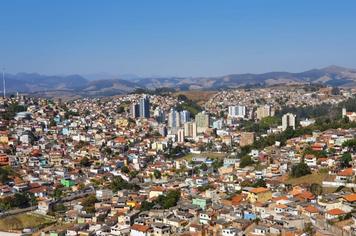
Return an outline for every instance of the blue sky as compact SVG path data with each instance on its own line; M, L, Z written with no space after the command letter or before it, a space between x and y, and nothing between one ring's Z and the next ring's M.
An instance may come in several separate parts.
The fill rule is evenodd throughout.
M144 0L59 0L55 1L33 0L0 0L0 66L5 67L7 72L37 72L47 74L87 74L103 72L111 74L136 74L142 76L208 76L250 72L255 73L271 71L299 71L331 65L337 65L356 68L356 1L302 0L295 1L277 0Z

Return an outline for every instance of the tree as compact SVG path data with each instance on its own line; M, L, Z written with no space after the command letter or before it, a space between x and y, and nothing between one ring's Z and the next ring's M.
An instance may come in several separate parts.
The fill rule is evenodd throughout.
M53 196L55 200L61 199L60 198L63 196L63 192L61 188L56 188L53 193Z
M114 191L112 192L116 192L120 190L127 189L132 190L136 190L136 191L140 189L140 187L138 185L130 183L126 181L120 176L115 176L111 182L110 184L110 188Z
M81 166L86 167L90 167L91 163L89 159L86 157L85 157L81 159L80 164Z
M250 165L254 164L254 162L249 155L246 155L242 157L240 161L240 168L243 168Z
M27 194L21 193L15 193L14 197L11 203L11 206L14 207L25 208L30 206L30 202L31 200Z
M122 166L121 168L121 172L128 174L130 171L128 167L126 166Z
M83 199L83 202L82 200L81 204L84 208L84 210L88 213L94 213L95 211L95 204L97 201L97 199L95 195L90 195Z
M311 171L309 167L306 163L302 162L298 163L298 164L293 166L291 172L291 176L296 178L309 174L311 174Z
M310 192L314 194L316 196L321 195L323 190L321 185L316 183L312 183L310 187Z
M154 205L154 204L153 202L143 201L141 204L141 211L148 211L152 209Z
M258 178L256 182L252 184L252 187L256 187L254 188L259 187L266 187L266 181L262 178Z
M352 161L352 157L350 153L344 153L341 157L340 161L341 163L341 167L346 168L351 166L350 163Z
M344 142L343 142L342 146L345 147L349 148L349 150L354 150L352 151L356 150L356 139L350 139L352 140L348 140Z
M200 166L200 169L204 171L207 171L208 170L208 166L204 163L203 162Z
M154 170L154 175L155 179L160 179L161 177L161 172L157 170Z
M1 167L0 168L0 182L3 183L7 182L9 179L10 171L8 169Z

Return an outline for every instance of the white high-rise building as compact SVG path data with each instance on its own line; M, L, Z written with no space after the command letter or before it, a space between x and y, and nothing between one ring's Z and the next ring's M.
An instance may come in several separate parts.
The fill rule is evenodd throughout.
M296 124L296 115L291 113L287 113L283 115L282 120L282 130L284 131L289 127L291 127L294 131Z
M190 112L186 110L184 110L180 112L180 119L182 124L183 124L190 121Z
M182 128L180 128L177 133L178 139L176 140L180 143L183 143L184 141L184 137L185 137L184 133L184 129Z
M179 111L178 113L173 107L170 111L170 112L168 116L168 126L171 128L177 128L181 126L181 119Z
M228 115L231 117L240 117L242 118L246 116L246 106L240 105L236 105L238 106L229 106L228 109Z
M156 118L157 122L162 123L166 122L165 121L166 116L165 115L165 111L164 111L159 107L157 107L154 111L154 117Z

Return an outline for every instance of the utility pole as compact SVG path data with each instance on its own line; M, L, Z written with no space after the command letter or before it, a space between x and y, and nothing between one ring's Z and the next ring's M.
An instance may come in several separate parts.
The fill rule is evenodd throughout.
M6 91L5 76L5 69L3 68L2 78L3 80L3 97L6 98Z

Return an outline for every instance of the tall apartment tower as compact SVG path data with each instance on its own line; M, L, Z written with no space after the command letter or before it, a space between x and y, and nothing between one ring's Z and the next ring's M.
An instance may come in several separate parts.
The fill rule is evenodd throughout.
M196 123L194 122L186 122L184 125L184 135L188 137L196 138L197 134L197 130Z
M168 116L168 127L173 128L177 128L181 126L181 117L179 112L177 112L173 107L170 111L170 112Z
M184 143L184 137L185 137L184 133L184 129L182 128L180 128L177 133L178 139L178 143Z
M141 118L149 118L150 116L150 107L148 95L147 97L146 95L141 98L140 97L139 106L139 113Z
M274 112L273 108L269 105L263 105L265 106L261 106L257 108L256 113L257 119L260 120L263 118L271 116L274 116Z
M241 105L237 105L239 106L229 106L228 109L228 113L229 117L240 117L242 118L246 116L246 107Z
M291 113L287 113L282 116L282 129L283 131L287 129L289 127L291 127L294 131L296 124L296 115Z
M140 115L140 107L138 103L132 103L130 109L130 114L131 118L133 118L134 119L139 117Z
M210 119L209 114L208 114L203 111L203 112L198 113L195 117L195 120L197 128L197 132L200 133L204 133L209 127Z
M180 119L182 124L183 124L190 121L190 112L186 110L184 110L180 112Z

